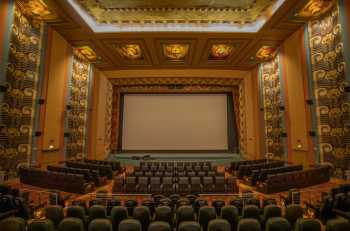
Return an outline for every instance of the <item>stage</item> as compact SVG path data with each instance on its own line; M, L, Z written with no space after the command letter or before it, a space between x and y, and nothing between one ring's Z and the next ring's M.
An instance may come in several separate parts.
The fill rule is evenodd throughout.
M233 153L218 153L212 152L214 153L115 153L108 156L107 160L112 160L120 162L122 166L130 165L134 165L134 166L138 165L140 161L150 160L155 161L199 161L197 160L204 161L211 161L215 165L224 165L225 167L229 167L231 161L239 161L243 159L241 154ZM142 158L148 155L148 158Z

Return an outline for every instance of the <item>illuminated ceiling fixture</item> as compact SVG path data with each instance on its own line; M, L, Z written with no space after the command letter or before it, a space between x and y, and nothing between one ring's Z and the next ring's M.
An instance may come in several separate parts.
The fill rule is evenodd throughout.
M24 9L26 12L28 14L32 16L37 19L42 20L47 20L49 21L58 19L58 16L52 11L49 8L44 1L40 0L26 0L28 1L24 1Z
M276 57L277 53L277 49L275 47L269 46L262 46L258 51L256 54L256 58L260 61L267 61L271 60Z
M222 32L257 32L281 6L287 0L194 0L190 1L186 0L117 0L66 0L70 5L82 18L90 27L96 33L110 32L145 31L173 31Z
M209 60L225 60L231 56L233 52L234 48L232 44L213 44L210 50L209 55Z
M188 44L163 44L163 53L164 55L167 59L176 61L180 60L184 60L186 56L188 53L190 45Z
M335 2L335 0L310 0L300 11L300 12L296 14L296 17L304 18L309 19L316 18L322 15L332 8Z
M98 58L94 50L89 46L79 46L81 47L76 47L74 50L75 54L79 57L84 59L90 62L95 62Z
M143 55L142 50L139 44L114 44L115 48L119 54L119 55L130 60L139 60L143 59Z

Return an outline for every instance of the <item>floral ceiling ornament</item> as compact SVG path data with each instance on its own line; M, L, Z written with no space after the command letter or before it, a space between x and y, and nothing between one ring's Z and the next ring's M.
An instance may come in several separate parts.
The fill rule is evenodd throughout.
M277 49L275 47L269 46L262 46L258 51L256 54L256 58L260 61L267 61L271 60L276 57L277 53Z
M81 47L76 47L74 50L75 54L79 57L84 59L90 62L93 62L97 61L98 58L94 50L89 46L79 46Z
M297 17L309 19L314 18L316 18L322 15L327 12L332 8L336 1L334 0L310 0L296 15Z
M31 16L38 20L49 21L56 20L59 18L57 14L50 10L49 8L43 0L22 0L23 9L25 10L26 14Z
M143 55L143 53L140 45L138 44L126 44L122 43L124 44L115 44L114 46L118 53L123 57L130 60L140 60L144 58Z
M209 60L225 60L231 56L233 52L234 48L235 47L231 44L213 44L210 50L209 55Z
M187 55L188 54L190 45L188 44L163 44L163 53L166 58L170 60L176 61L180 60L184 60Z

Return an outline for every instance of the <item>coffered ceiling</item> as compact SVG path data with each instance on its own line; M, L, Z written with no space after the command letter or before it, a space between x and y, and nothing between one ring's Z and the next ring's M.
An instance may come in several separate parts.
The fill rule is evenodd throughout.
M49 23L73 46L84 50L98 68L102 70L173 68L211 68L247 70L253 68L259 61L270 59L275 53L281 42L302 26L307 19L297 14L309 4L309 0L196 0L192 1L180 0L75 0L42 0L59 18ZM127 27L132 22L131 29L117 32L113 29L109 31L95 31L90 24L92 19L94 25L102 25L107 28L119 28ZM262 17L265 21L256 32L247 32L246 28L250 28L255 22L261 22ZM201 33L197 30L191 31L181 29L184 24L188 25L192 24L193 28L202 28ZM154 31L136 30L135 26L142 27L152 27ZM228 32L229 27L242 29L235 32ZM332 0L311 0L321 2L332 2ZM84 12L90 17L86 18L79 11ZM217 32L212 31L205 28L216 28ZM162 30L165 26L168 30ZM225 24L224 28L221 24Z

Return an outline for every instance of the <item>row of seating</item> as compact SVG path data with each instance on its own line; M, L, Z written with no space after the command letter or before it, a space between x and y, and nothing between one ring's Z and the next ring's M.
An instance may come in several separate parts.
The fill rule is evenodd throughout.
M125 174L128 176L132 176L139 177L143 176L150 177L154 176L159 177L164 177L162 176L169 177L182 177L186 176L191 177L197 176L199 177L212 176L210 177L219 176L224 176L225 173L223 172L211 171L173 171L167 170L163 171L157 170L159 171L136 171L128 173Z
M212 166L212 162L208 161L141 161L139 166L150 166L148 167L155 166L171 166L175 167L190 166Z
M327 182L330 180L330 171L329 167L325 166L314 168L301 171L283 173L268 175L266 181L261 184L257 186L257 190L267 194L281 192L286 191L293 188L301 188L315 185Z
M111 166L113 171L119 171L119 173L122 169L119 161L114 161L98 160L85 159L87 158L83 159L84 162L89 163L100 165L104 165Z
M215 193L236 192L236 177L228 177L226 180L224 176L206 177L162 177L126 177L125 179L121 176L115 178L113 189L113 192L118 193L118 192L135 193L162 193L166 194L179 193Z
M84 175L78 174L73 174L60 172L56 172L46 171L34 168L22 167L19 170L19 177L21 183L50 189L54 189L61 190L67 192L82 194L88 193L92 191L94 187L94 185L84 179Z
M104 184L102 183L106 183L106 180L99 176L99 172L97 170L93 170L77 168L73 168L62 166L58 166L48 165L47 168L48 171L59 172L75 174L80 174L84 176L85 180L89 182L93 182L96 186L100 186Z
M267 159L258 159L256 160L247 160L237 161L231 162L229 170L230 172L234 172L237 171L240 165L247 165L258 164L267 162Z
M119 231L144 231L141 222L135 219L123 219L119 224L117 228L113 230L113 225L111 221L107 219L96 219L92 221L86 230L80 219L76 218L65 218L58 227L58 231L108 231L116 230ZM26 223L22 218L12 217L0 222L0 225L8 231L43 231L41 230L49 231L53 231L55 230L50 220L33 220L28 225L28 229L26 229ZM235 228L232 228L229 222L224 219L217 218L209 221L207 231L232 231L236 230L243 231L261 231L262 229L259 223L253 219L242 219ZM285 218L270 218L263 230L270 231L290 231L292 230L291 226ZM321 231L321 225L317 219L300 218L297 223L294 230L299 231ZM345 220L337 219L329 222L326 227L326 231L346 231L350 230L350 223ZM177 231L203 231L199 222L193 221L184 221L178 226ZM168 223L161 221L156 221L149 224L147 231L174 231Z
M280 167L284 166L285 162L283 161L271 161L267 162L261 163L256 164L242 165L239 166L238 170L237 175L239 179L244 179L242 178L247 177L251 176L253 170L266 169Z
M154 172L161 171L161 172L168 171L168 172L173 171L179 171L177 172L186 171L197 171L195 172L202 171L216 171L216 167L215 166L207 165L174 165L176 166L172 165L143 165L139 166L135 166L134 168L134 171L146 171L144 172L150 171Z
M92 170L96 170L98 171L100 176L107 177L108 179L112 179L113 177L113 170L111 166L109 165L104 165L88 163L81 161L66 161L65 163L67 167L76 168L87 169Z
M266 180L268 175L270 174L274 174L288 172L298 171L303 170L303 166L301 165L289 165L291 166L286 166L274 168L262 169L253 170L252 173L251 177L248 180L249 184L253 186L254 186L258 183L262 183Z

